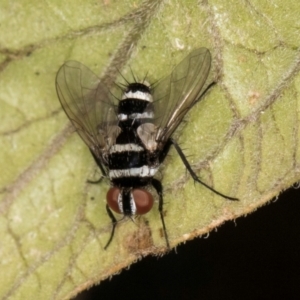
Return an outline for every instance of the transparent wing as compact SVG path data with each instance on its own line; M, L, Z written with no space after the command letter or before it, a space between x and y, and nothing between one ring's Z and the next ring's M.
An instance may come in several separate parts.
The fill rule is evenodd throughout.
M90 70L82 64L76 61L67 61L59 70L56 77L56 88L59 99L64 110L80 136L90 149L99 157L102 151L107 150L118 134L116 107L111 94L107 88L101 83L99 78Z
M199 99L201 92L209 73L211 62L211 56L209 50L205 48L200 48L193 51L182 61L178 64L170 75L159 82L157 86L154 87L153 94L155 113L155 124L158 128L158 130L155 138L158 144L158 147L162 147L179 125L185 115L189 110Z

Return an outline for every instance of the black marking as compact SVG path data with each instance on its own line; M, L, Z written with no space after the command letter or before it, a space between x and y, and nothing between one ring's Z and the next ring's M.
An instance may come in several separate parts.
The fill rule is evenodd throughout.
M144 165L147 165L148 159L147 152L145 151L138 152L130 151L125 151L127 152L116 153L110 154L108 160L108 165L110 169L126 169L140 167Z
M123 114L130 115L136 113L142 113L146 111L153 110L153 105L147 101L143 100L134 99L130 98L131 99L128 99L120 101L120 103L118 107L118 114ZM151 105L151 109L150 107Z

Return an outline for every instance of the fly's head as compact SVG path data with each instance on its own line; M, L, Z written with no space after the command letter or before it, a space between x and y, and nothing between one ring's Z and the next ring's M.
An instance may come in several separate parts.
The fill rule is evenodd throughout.
M148 213L152 209L154 201L152 194L146 190L141 188L133 188L135 189L127 188L111 187L107 193L107 203L110 208L115 212L127 216L142 215Z

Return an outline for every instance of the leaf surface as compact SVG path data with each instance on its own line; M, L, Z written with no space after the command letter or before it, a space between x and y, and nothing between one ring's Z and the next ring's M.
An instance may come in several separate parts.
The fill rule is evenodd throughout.
M99 1L45 2L29 1L2 1L0 5L0 113L1 175L0 229L1 279L0 295L2 299L39 299L68 299L84 289L115 273L145 255L162 253L167 250L156 204L151 212L133 222L128 220L118 225L114 240L106 252L103 248L110 236L111 224L105 210L105 195L110 183L104 181L99 185L88 184L87 179L97 179L99 173L87 148L73 130L58 101L54 83L57 70L67 60L77 60L90 67L110 87L120 74L131 80L131 68L136 76L153 82L170 73L173 67L194 49L201 47L209 48L213 57L211 76L217 83L199 104L194 107L187 117L178 141L202 180L222 193L239 198L240 202L230 202L194 183L173 149L161 169L161 176L165 189L165 221L172 246L208 232L223 223L253 211L299 180L299 119L300 55L299 48L300 8L298 2L278 0L271 3L256 1L245 2L227 1L117 1L107 0Z

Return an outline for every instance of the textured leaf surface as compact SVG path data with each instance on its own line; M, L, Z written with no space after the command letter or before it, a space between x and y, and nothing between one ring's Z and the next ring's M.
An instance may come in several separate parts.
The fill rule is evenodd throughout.
M146 254L159 254L166 250L157 207L135 223L128 221L119 224L115 238L106 252L103 248L109 237L111 226L105 211L105 196L109 182L98 185L87 184L85 180L96 178L99 174L87 148L77 135L72 133L72 129L57 99L54 83L56 72L63 62L70 59L77 60L88 66L109 85L118 77L118 69L130 80L130 66L136 76L143 78L148 71L147 79L152 82L170 73L173 67L194 48L208 47L213 55L213 68L211 76L219 82L191 112L181 132L179 142L203 181L225 194L238 197L240 202L226 201L203 187L195 184L186 173L180 160L172 150L162 169L165 192L165 220L172 246L208 232L222 223L253 211L299 180L299 119L300 55L299 48L300 8L298 2L278 0L273 2L249 1L245 2L229 1L118 1L104 0L100 1L46 1L2 1L0 5L0 101L1 185L0 222L1 237L0 298L6 299L51 299L67 299L84 289L111 275Z

